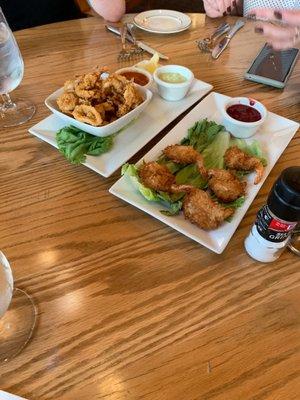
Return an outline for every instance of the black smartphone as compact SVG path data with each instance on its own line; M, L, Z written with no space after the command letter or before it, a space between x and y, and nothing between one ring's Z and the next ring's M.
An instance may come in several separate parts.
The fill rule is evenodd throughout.
M247 79L256 82L261 83L283 89L296 63L299 52L299 49L293 48L281 51L275 51L266 43L244 76Z

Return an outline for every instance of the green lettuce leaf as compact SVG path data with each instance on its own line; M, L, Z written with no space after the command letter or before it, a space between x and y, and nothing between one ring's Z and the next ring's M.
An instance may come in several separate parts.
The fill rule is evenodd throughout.
M209 121L206 119L198 121L194 125L194 126L188 129L188 133L187 137L182 140L181 144L193 146L197 151L202 152L209 144L213 142L218 133L224 130L224 126L220 125L213 121Z
M229 146L230 142L230 134L225 131L221 131L207 147L203 150L202 155L204 159L204 164L207 169L215 168L224 169L224 155Z
M230 146L236 146L251 156L254 156L260 159L264 167L265 166L267 165L267 160L266 156L263 152L261 145L257 140L253 140L251 143L247 143L244 139L233 138L230 142Z
M71 126L67 126L59 130L56 134L56 139L58 146L59 151L72 163L79 164L85 161L86 155L90 155L97 156L109 151L113 145L114 139L113 135L108 136L104 137L98 137L87 133L75 127Z
M184 167L176 173L176 182L178 185L185 184L193 185L193 186L198 188L203 189L207 187L207 181L203 178L199 172L197 165L193 164L191 164Z
M182 207L182 203L181 199L184 197L184 193L169 194L165 192L158 192L146 187L140 182L138 173L138 169L135 165L127 163L123 165L121 171L121 175L127 175L131 180L134 185L139 191L145 199L149 201L160 202L169 209L167 210L161 210L162 213L169 216L178 214Z

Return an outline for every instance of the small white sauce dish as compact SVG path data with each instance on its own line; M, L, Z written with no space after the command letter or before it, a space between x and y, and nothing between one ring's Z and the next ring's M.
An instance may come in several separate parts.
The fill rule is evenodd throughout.
M153 78L151 73L144 69L134 66L132 67L127 67L119 69L116 71L115 72L116 74L120 74L128 72L133 73L135 73L143 75L148 79L148 83L144 85L140 85L138 82L134 82L137 84L145 88L149 88L152 84L153 82Z
M230 133L237 138L245 139L253 136L264 123L267 117L267 110L263 104L255 100L245 97L235 97L225 102L222 106L220 110L222 115L222 122L221 122ZM261 115L261 119L257 121L253 122L246 122L240 121L231 117L227 112L227 109L231 106L236 105L241 104L252 107L258 111Z
M176 65L165 65L167 66L162 66L156 69L153 75L154 80L157 85L159 95L164 99L168 101L176 101L180 100L185 97L189 90L191 86L194 79L194 75L192 71L184 66ZM172 83L163 81L158 77L163 73L177 73L183 76L187 81L180 83Z

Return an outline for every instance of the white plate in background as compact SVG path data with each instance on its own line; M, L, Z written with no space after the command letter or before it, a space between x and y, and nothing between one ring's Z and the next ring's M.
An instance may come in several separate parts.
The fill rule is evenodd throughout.
M121 177L110 189L110 193L116 196L142 210L171 227L206 247L219 254L223 252L249 207L256 196L260 188L268 175L280 156L299 128L299 124L269 112L267 119L263 127L251 138L246 141L251 142L254 138L260 142L267 156L268 164L265 170L262 181L258 185L254 185L254 173L251 173L247 178L246 200L242 207L236 210L231 222L224 222L218 229L207 231L201 229L184 218L183 214L171 217L163 215L160 211L163 207L161 204L147 201L138 191L133 185L129 177L125 176ZM161 155L162 150L169 145L179 143L187 134L187 130L194 125L195 122L205 118L221 123L221 119L220 108L229 97L213 92L212 92L195 107L155 146L138 162L147 162L155 160Z
M177 11L160 9L142 12L134 17L134 22L137 27L144 30L152 33L167 34L177 33L185 30L189 28L191 24L191 20L189 16L183 13Z
M199 80L195 80L187 96L183 99L177 102L169 102L164 100L160 97L155 89L153 89L153 96L152 100L144 111L140 115L137 119L133 121L115 137L114 144L111 151L99 156L87 156L86 161L84 165L103 176L108 177L111 175L145 145L177 117L208 93L212 89L212 85ZM71 124L52 114L28 130L29 132L44 141L57 148L55 136L57 131L63 127Z

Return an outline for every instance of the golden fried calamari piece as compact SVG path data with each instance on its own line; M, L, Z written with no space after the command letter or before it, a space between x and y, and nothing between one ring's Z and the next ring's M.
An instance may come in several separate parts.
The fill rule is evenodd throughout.
M225 163L227 167L231 169L247 171L256 171L256 177L254 183L257 184L261 181L264 172L264 168L261 161L256 157L250 156L244 152L236 146L228 148L224 156Z
M126 86L129 82L124 76L116 74L111 74L108 78L103 81L103 89L106 94L113 93L118 94L123 94Z
M84 99L90 99L94 97L95 97L97 89L96 84L100 78L98 73L94 72L88 74L82 75L77 78L74 83L74 90L77 96Z
M245 189L246 183L241 181L231 172L227 170L219 169L209 169L208 172L208 178L209 176L208 185L209 187L220 200L225 203L233 201L245 194Z
M65 92L74 92L75 90L75 86L74 81L70 80L67 80L64 84L64 88Z
M98 126L102 124L103 123L103 119L102 119L100 114L94 107L87 105L77 105L74 110L73 113L74 118L79 121L87 123L94 126Z
M57 102L58 106L62 112L67 113L71 113L75 108L78 103L79 99L78 98L74 93L70 92L65 92L60 96L58 97Z
M194 188L187 185L179 185L176 190L182 192L187 192L184 198L183 205L183 212L186 219L195 224L201 228L206 230L215 229L220 226L222 222L234 214L234 209L230 208L226 208L214 202L208 194L207 192L200 189Z
M136 88L132 82L128 82L130 83L127 83L124 93L124 104L128 106L131 110L132 109L136 107L143 102L143 99L141 95Z
M170 191L173 184L175 184L175 176L169 171L167 167L156 162L150 162L142 165L142 166L139 170L139 176L143 184L147 187L154 190L161 191Z
M193 164L193 163L197 164L199 170L202 175L206 177L207 176L207 172L204 166L203 156L191 146L177 145L170 145L163 150L164 155L169 159L176 163L185 164Z
M94 107L100 114L103 121L108 121L109 119L107 115L109 113L115 113L115 109L112 104L111 104L108 102L105 102L97 104Z

